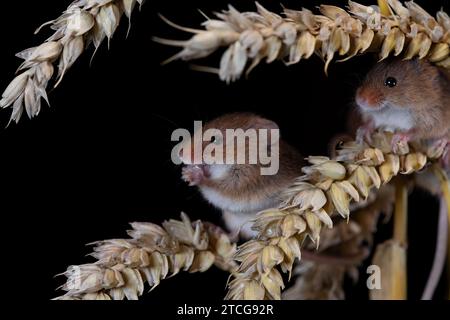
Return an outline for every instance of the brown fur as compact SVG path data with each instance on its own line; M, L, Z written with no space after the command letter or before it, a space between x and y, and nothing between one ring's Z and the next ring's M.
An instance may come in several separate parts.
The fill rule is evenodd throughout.
M449 135L450 115L450 71L438 67L428 62L421 60L416 60L404 61L396 59L390 61L377 63L373 69L368 73L357 94L363 96L375 106L383 102L388 102L394 105L410 108L415 123L414 134L417 138L439 138ZM387 77L394 77L397 81L397 85L393 88L384 85Z
M270 197L292 184L297 176L301 176L301 168L304 160L296 150L285 142L281 140L279 146L280 164L278 174L266 176L260 174L261 164L237 164L233 165L232 169L224 179L214 181L206 179L202 185L216 190L226 197L242 200L249 199L262 199ZM225 137L225 129L235 129L239 128L246 130L251 128L260 129L277 129L278 127L275 123L271 121L250 113L232 113L220 117L207 123L203 129L205 130L212 128L220 129Z

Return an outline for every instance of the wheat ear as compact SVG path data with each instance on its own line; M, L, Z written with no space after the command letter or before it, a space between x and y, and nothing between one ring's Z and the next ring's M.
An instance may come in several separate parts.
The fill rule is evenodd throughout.
M105 39L109 42L115 32L124 13L129 19L137 2L141 6L144 0L75 0L59 18L48 22L41 26L36 32L48 24L56 32L41 45L27 49L16 55L25 61L18 68L19 75L11 82L2 95L0 102L0 108L6 108L12 106L12 113L10 121L18 122L25 110L29 118L37 116L41 109L41 98L49 103L46 90L49 82L55 74L55 63L57 71L55 87L60 83L68 69L72 66L82 53L92 43L96 51Z
M367 198L373 189L389 183L391 179L399 174L407 175L426 169L426 165L439 159L444 154L445 145L430 142L400 143L397 147L397 154L392 151L392 133L377 132L372 137L370 144L365 142L352 142L345 144L336 159L332 160L326 157L308 157L311 166L303 168L304 176L298 179L297 183L285 192L285 202L277 209L272 209L259 213L253 224L253 229L259 234L256 238L245 243L238 248L235 258L241 264L229 285L228 299L280 299L284 283L280 271L291 273L295 259L301 259L301 246L308 236L318 247L322 227L333 228L331 216L336 212L348 221L351 202L359 202Z
M328 300L345 299L344 285L344 276L348 275L355 283L359 277L358 268L371 252L373 241L373 235L376 231L380 216L382 212L389 218L394 200L393 186L386 185L377 192L376 198L370 203L363 207L353 211L351 219L348 223L334 219L335 224L332 229L325 228L321 231L320 246L313 258L304 250L302 251L303 261L294 268L293 273L295 277L293 285L283 292L282 299L295 300ZM312 242L304 243L304 249L313 250Z
M181 29L196 34L188 41L177 41L155 38L155 41L170 45L182 47L181 51L168 60L180 59L187 60L202 58L211 54L221 47L225 47L217 72L222 80L229 82L236 80L245 72L247 74L263 60L268 63L281 59L288 65L297 63L302 59L307 59L315 53L325 60L325 72L335 56L339 55L343 61L368 51L379 52L380 61L391 55L397 56L402 55L406 60L414 57L425 58L443 67L450 68L450 17L441 9L434 18L418 5L411 1L404 4L397 0L380 0L384 5L381 10L378 6L366 6L350 1L347 10L335 6L319 5L320 14L318 15L307 9L298 10L284 9L282 16L269 11L256 2L256 12L240 12L231 6L226 10L216 14L217 18L208 20L203 23L204 29L195 30L186 28ZM390 13L385 14L387 7ZM215 70L209 67L209 71Z
M135 300L143 294L145 280L153 290L165 277L176 275L181 270L191 272L203 272L207 270L214 264L218 267L229 272L235 269L236 265L232 258L235 251L235 245L231 243L227 235L218 227L198 221L192 223L186 215L182 213L181 221L171 220L164 222L162 227L151 223L131 223L133 229L128 232L132 239L114 239L97 242L94 251L91 255L98 260L94 263L70 267L63 273L68 279L62 287L67 293L55 299L62 300L121 300L125 298Z

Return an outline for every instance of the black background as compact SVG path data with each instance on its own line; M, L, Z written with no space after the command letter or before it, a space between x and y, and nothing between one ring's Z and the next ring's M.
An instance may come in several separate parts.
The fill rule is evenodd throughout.
M88 50L68 73L59 87L50 93L51 108L44 107L40 115L32 121L25 119L4 129L8 122L10 110L0 111L0 150L1 154L0 195L3 288L14 297L45 301L63 293L54 289L65 281L63 277L53 278L71 264L80 264L92 261L86 254L92 250L84 244L97 240L125 237L129 221L146 221L159 223L168 218L178 218L180 211L185 211L194 219L204 219L220 224L220 214L202 200L198 193L180 180L180 168L171 163L170 154L173 144L170 140L171 131L180 127L191 129L195 120L207 120L230 111L254 111L276 121L281 128L282 136L306 155L326 154L327 141L335 134L344 130L346 116L359 80L375 61L372 56L362 56L345 63L331 65L328 78L323 74L323 62L315 57L288 68L279 62L257 67L249 77L227 86L214 75L191 71L187 63L178 62L162 67L160 62L175 53L176 49L155 44L150 38L155 35L173 39L188 39L188 35L167 26L157 16L158 11L181 25L196 27L204 20L197 8L209 15L222 9L230 2L239 10L255 10L253 1L243 0L227 1L213 0L165 1L147 0L141 12L134 11L130 36L126 39L127 22L123 19L108 51L106 43L98 50L91 67L89 63L93 50ZM67 6L68 1L10 1L2 3L0 25L0 91L7 86L20 62L13 54L23 49L39 44L51 34L47 28L40 35L32 35L35 28L45 21L56 18ZM416 192L410 198L409 297L416 300L420 297L433 257L437 203L422 192ZM224 297L227 274L213 268L204 274L181 274L167 280L144 298L162 302L169 299L218 300ZM368 299L363 268L362 281L356 288L349 285L348 298L358 300ZM432 13L443 7L449 9L449 0L429 1L416 1ZM314 8L319 1L284 1L288 8ZM261 0L261 4L276 12L282 11L278 1ZM389 236L391 225L380 225L379 241ZM200 64L217 66L220 55L215 55ZM342 5L343 1L326 1Z

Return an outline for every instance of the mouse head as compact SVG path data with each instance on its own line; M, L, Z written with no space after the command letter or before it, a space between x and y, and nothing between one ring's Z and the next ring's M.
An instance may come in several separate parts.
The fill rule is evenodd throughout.
M235 172L240 169L247 168L252 171L256 171L262 165L260 155L260 148L264 148L263 154L270 158L272 148L278 141L278 125L272 121L251 113L231 113L219 117L206 123L201 130L194 131L193 143L186 147L191 153L180 150L180 158L185 165L190 166L194 165L198 171L199 167L203 172L204 176L212 180L219 180L225 178L231 171ZM194 159L195 153L198 152L201 147L201 163L196 162L192 164L191 159ZM197 146L194 144L197 140Z
M357 90L355 99L358 106L363 112L375 112L384 109L385 107L404 108L413 108L421 106L425 106L429 103L430 95L437 91L441 75L439 69L428 62L417 59L405 61L398 59L394 60L379 62L374 67L367 75L361 86Z

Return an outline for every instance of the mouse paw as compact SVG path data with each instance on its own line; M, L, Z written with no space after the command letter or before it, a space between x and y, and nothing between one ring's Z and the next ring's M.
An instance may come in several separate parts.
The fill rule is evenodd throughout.
M407 133L395 133L392 138L391 143L391 148L393 152L393 153L397 154L402 152L408 145L408 143L411 139L411 135Z
M182 179L188 183L189 183L189 186L193 186L198 185L202 182L204 178L204 174L202 168L198 166L187 166L182 168Z
M371 122L367 123L358 128L356 134L356 141L360 144L361 144L365 141L371 144L372 140L372 136L375 131L375 128Z

